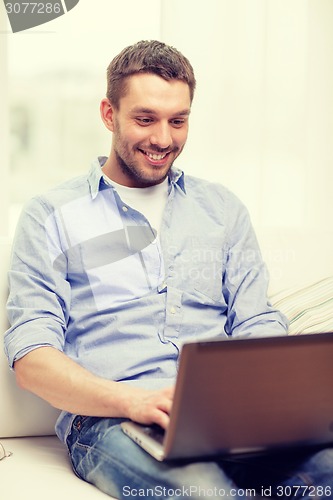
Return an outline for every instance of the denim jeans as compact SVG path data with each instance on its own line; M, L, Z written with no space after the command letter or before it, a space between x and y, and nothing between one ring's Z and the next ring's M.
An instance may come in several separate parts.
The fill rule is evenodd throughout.
M77 416L74 421L71 432L68 437L67 444L74 471L80 478L92 484L109 495L120 499L133 498L160 499L179 499L226 498L241 499L255 497L255 490L264 498L312 499L316 498L323 500L333 497L333 449L329 448L314 452L308 451L252 457L231 457L216 461L189 461L161 463L151 457L122 432L119 424L124 419L88 417Z

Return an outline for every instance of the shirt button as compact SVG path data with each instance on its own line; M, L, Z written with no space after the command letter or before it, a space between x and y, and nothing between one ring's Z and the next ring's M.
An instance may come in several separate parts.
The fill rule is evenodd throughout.
M173 305L170 309L170 313L173 314L177 313L176 312L176 309Z
M127 212L128 210L129 209L125 206L123 206L122 209L124 212Z

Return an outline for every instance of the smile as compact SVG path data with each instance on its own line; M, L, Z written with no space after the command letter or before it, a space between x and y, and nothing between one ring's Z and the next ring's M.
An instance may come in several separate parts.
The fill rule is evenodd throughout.
M164 154L151 153L147 151L141 150L146 156L152 160L156 161L160 161L164 159L169 153L170 152L162 153Z

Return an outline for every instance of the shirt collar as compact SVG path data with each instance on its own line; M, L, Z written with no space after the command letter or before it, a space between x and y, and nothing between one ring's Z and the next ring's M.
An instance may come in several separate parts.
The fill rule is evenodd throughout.
M88 181L91 195L92 199L95 199L100 189L101 189L103 174L102 168L107 158L105 157L97 157L92 163L91 168L88 175Z
M172 167L169 173L169 178L170 184L174 184L180 187L184 194L186 194L185 183L185 179L184 172L176 167L172 166Z
M91 195L92 199L95 199L99 191L104 184L102 180L103 176L102 168L107 159L107 157L100 156L93 161L90 171L88 175L88 181ZM173 165L169 173L169 183L179 186L182 191L186 194L185 185L184 172Z

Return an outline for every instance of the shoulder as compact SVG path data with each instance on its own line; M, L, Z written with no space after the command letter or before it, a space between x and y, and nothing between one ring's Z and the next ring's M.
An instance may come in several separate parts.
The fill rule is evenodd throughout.
M185 175L185 183L186 193L191 197L204 199L207 205L214 207L218 206L220 209L223 205L228 210L246 210L244 203L239 199L237 195L221 183L214 182L201 178L189 175Z
M34 227L36 232L38 228L43 227L56 217L62 210L66 206L70 207L70 204L81 199L91 199L90 190L87 175L82 175L65 182L49 190L42 194L35 196L25 203L21 211L18 221L18 230L23 227L28 228Z
M192 200L192 204L204 211L211 219L215 221L217 225L221 225L225 226L227 238L233 240L241 237L241 233L246 231L252 226L251 219L248 209L235 193L222 184L191 176L185 176L185 183L186 195Z
M34 196L33 198L26 203L25 208L27 210L39 207L43 207L46 211L54 211L71 202L77 199L88 196L90 193L89 184L87 175L81 175L58 185L39 195Z

